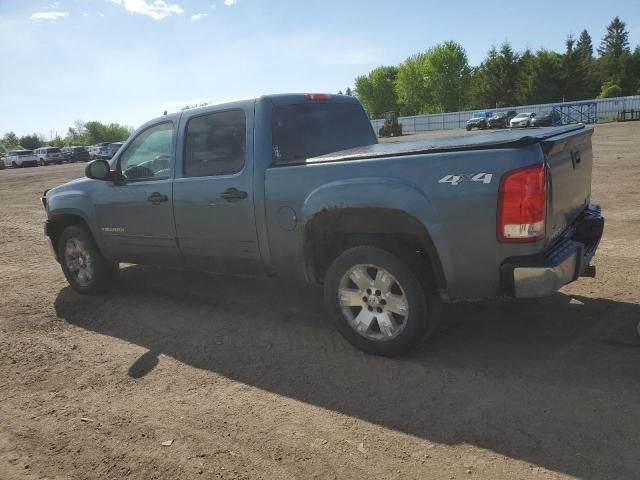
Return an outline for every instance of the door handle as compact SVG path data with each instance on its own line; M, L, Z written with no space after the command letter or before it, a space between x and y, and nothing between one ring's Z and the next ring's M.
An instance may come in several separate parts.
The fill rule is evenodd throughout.
M247 192L243 191L240 191L233 187L231 187L224 191L220 196L222 198L229 201L244 199L246 199L248 196Z
M156 205L163 202L167 202L168 201L168 197L167 195L163 195L158 192L153 192L147 199L147 201L152 203L152 204Z

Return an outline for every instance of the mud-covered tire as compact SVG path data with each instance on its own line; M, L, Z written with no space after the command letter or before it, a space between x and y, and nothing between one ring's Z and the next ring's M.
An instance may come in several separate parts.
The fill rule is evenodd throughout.
M369 246L356 246L345 251L332 262L325 277L324 286L324 297L326 306L339 332L353 345L366 353L385 356L394 356L406 353L424 339L427 334L435 330L436 320L432 315L432 303L436 301L419 273L414 271L407 263L388 251L380 248ZM406 317L396 314L404 308L408 311ZM394 281L383 281L388 273ZM384 278L378 283L378 277L380 270ZM387 284L391 286L386 290L379 286ZM359 286L353 279L354 274L358 278ZM368 275L360 275L363 267ZM380 324L376 315L382 315Z
M84 226L74 225L65 229L59 237L57 245L57 254L64 274L71 287L79 293L88 294L95 294L104 292L110 288L117 276L118 266L107 261L101 253L90 232Z

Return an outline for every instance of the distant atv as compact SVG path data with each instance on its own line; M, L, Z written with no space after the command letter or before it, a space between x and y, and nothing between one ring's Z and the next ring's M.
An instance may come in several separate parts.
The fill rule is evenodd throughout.
M398 112L392 112L394 111L385 113L385 118L383 126L378 131L379 137L383 137L402 136L402 124L398 120L399 115Z

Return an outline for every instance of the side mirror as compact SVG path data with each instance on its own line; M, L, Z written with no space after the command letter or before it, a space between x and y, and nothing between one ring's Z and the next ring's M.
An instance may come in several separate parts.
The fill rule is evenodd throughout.
M107 161L98 159L90 162L86 165L85 170L85 176L91 179L101 180L105 181L107 180L111 180L112 176L109 163Z

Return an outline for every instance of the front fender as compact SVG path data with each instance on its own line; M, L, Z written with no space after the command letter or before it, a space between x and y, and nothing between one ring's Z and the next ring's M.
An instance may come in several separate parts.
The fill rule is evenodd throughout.
M54 222L58 218L65 216L76 216L82 218L85 223L88 227L93 237L103 252L105 247L101 233L97 228L95 220L96 216L95 207L92 202L88 192L78 189L68 189L61 191L49 191L46 196L47 212L47 217L50 222Z

